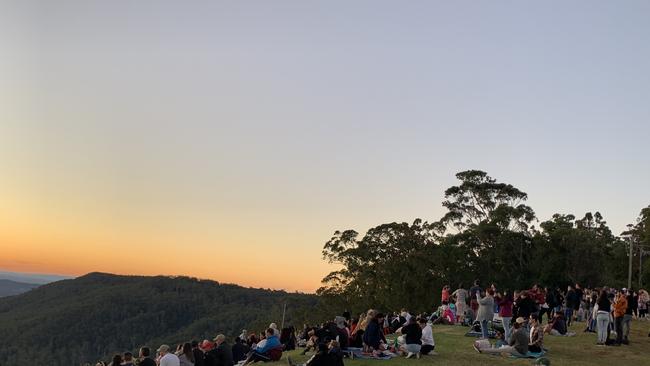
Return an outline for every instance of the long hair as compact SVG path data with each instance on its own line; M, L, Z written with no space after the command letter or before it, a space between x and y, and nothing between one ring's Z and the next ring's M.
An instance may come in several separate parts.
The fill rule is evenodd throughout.
M182 348L182 352L187 358L187 359L193 363L195 362L194 355L192 348L191 343L187 342L188 343L184 343Z

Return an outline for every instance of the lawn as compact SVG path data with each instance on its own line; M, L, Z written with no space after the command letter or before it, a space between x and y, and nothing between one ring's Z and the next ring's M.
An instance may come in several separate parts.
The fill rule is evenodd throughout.
M608 347L596 346L596 333L582 333L585 323L577 323L570 328L578 334L574 337L558 337L544 336L545 346L549 351L545 357L549 359L552 365L590 366L597 365L617 366L622 365L650 365L650 339L647 334L650 329L650 322L633 321L630 337L630 346ZM472 347L473 338L464 336L467 328L458 326L446 326L438 325L433 327L436 346L436 355L430 356L424 356L420 359L411 359L397 358L389 360L369 360L365 359L345 360L346 366L403 366L410 365L414 366L431 365L531 365L534 360L524 360L481 354L477 353ZM284 355L282 362L286 362L286 355L290 356L294 362L305 362L310 356L300 356L298 351L292 351Z

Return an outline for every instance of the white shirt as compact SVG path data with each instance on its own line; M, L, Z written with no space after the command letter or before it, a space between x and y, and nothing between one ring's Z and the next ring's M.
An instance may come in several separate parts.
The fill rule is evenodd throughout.
M159 366L180 366L180 362L179 358L175 355L171 353L166 353L165 355L160 358L160 361Z
M434 341L432 332L432 328L430 324L427 324L422 330L422 335L421 340L423 345L428 345L435 346L435 342Z

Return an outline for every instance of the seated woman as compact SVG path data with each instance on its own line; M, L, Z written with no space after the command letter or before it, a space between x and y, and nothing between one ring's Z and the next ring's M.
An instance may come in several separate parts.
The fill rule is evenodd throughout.
M385 316L381 313L377 313L368 323L365 331L363 335L364 347L364 351L376 353L386 350L384 345L386 341L383 331L383 324Z
M422 345L422 329L417 323L415 317L411 317L406 325L398 329L396 333L401 335L399 339L400 346L399 349L406 358L410 358L416 356L416 354L419 359Z
M507 346L498 347L492 347L488 340L479 340L475 341L473 346L476 351L480 353L495 354L502 354L504 353L522 357L527 354L529 349L528 350L529 339L528 335L523 327L525 320L519 316L513 325L513 332Z
M538 353L543 351L543 327L539 323L538 318L536 314L530 314L529 319L529 324L531 328L530 331L530 338L528 347L529 351L533 352Z
M315 329L314 331L313 329L308 332L308 339L305 348L301 353L301 355L304 355L311 350L316 350L317 348L318 342L318 338L315 333Z
M277 359L277 357L274 353L281 352L282 345L279 340L278 336L275 335L275 329L269 327L266 331L266 338L258 343L256 347L249 353L243 365L247 365L254 362L261 361L265 362Z

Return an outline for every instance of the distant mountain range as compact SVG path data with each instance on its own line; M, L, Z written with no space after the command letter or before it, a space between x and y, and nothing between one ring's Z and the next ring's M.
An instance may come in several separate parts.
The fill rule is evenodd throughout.
M10 296L17 295L21 294L39 286L38 284L35 284L19 282L14 281L5 279L0 279L0 297Z
M62 280L41 286L20 295L0 299L0 366L40 365L57 366L81 365L86 362L95 362L100 359L107 360L114 352L135 351L143 344L154 348L163 343L174 344L192 339L212 339L218 332L233 338L244 328L258 332L273 322L281 324L283 305L287 305L285 324L299 326L304 322L322 320L325 312L321 310L319 298L313 295L249 288L186 277L168 277L120 276L102 273L93 273L74 279Z
M4 271L0 271L0 279L10 280L12 281L24 283L41 285L65 279L69 279L73 277L60 275L46 274L24 273Z

